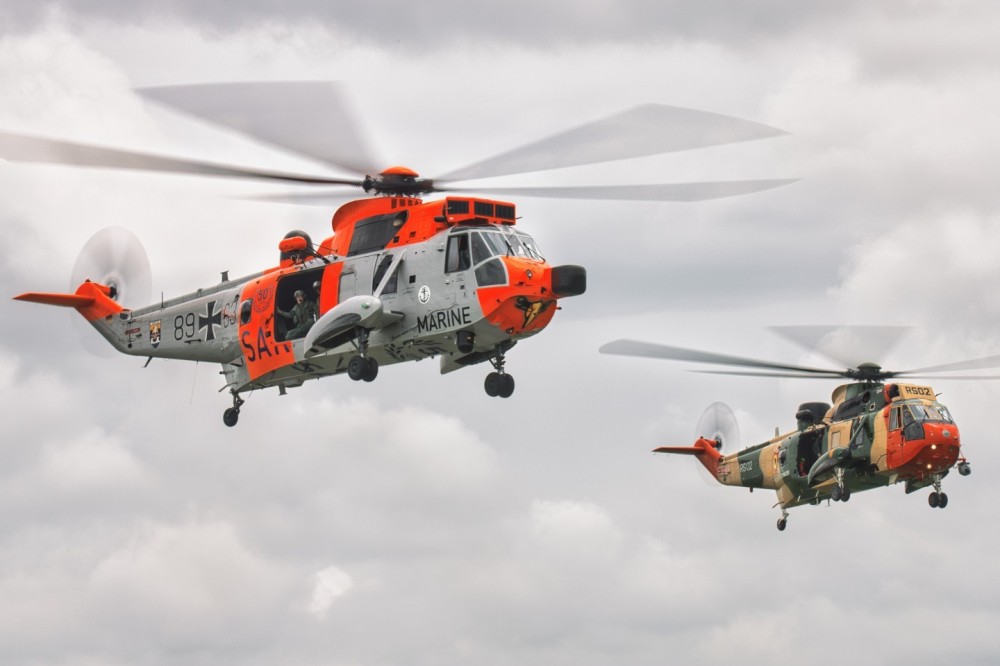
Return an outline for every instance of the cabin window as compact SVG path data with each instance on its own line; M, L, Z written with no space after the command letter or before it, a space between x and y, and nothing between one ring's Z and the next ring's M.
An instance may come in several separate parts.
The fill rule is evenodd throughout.
M397 235L407 219L407 212L378 215L360 220L355 225L347 255L352 256L382 249Z
M240 313L240 320L241 324L245 325L249 323L250 321L252 310L252 299L248 299L241 302Z
M383 256L376 269L373 276L372 292L373 294L381 282L393 261L393 255L387 254ZM393 294L397 292L398 269L389 279L381 294Z
M889 430L896 430L900 428L900 407L893 407L890 411L889 426Z
M449 273L458 271L467 270L471 265L468 234L463 233L450 236L448 240L445 272Z
M506 273L502 262L498 259L493 259L476 268L475 273L477 284L481 287L507 284L507 280Z

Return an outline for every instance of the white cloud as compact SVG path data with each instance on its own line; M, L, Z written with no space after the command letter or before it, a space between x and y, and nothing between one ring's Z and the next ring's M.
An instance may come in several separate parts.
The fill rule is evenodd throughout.
M613 337L631 336L775 359L790 347L759 333L768 324L890 323L920 323L934 330L914 336L920 363L944 362L949 351L994 353L996 224L996 50L988 15L908 7L908 16L838 2L822 9L756 8L754 16L726 11L726 25L700 30L713 8L672 16L695 40L670 40L651 12L614 15L615 43L558 39L567 22L547 12L514 41L476 39L499 25L461 10L438 22L421 13L435 48L410 49L417 25L397 44L378 20L373 34L278 18L224 25L192 10L159 22L76 15L0 39L0 125L254 164L261 151L183 124L138 102L127 87L214 79L347 78L391 157L429 174L626 106L652 100L750 117L794 132L783 139L585 170L586 182L805 176L801 183L771 193L695 206L518 202L525 226L557 261L586 264L592 288L558 315L551 329L509 354L519 390L509 401L491 401L482 394L483 366L442 377L432 363L387 367L373 385L328 379L279 396L255 392L235 430L222 426L217 368L127 358L102 363L81 354L61 312L0 300L0 516L0 660L12 663L310 663L659 664L665 660L766 663L775 641L822 663L839 663L841 652L810 652L809 631L816 626L845 627L857 654L903 655L912 663L997 660L987 629L997 616L991 493L993 386L967 383L945 389L978 472L945 481L953 504L940 513L898 487L858 495L849 505L796 508L786 533L774 531L773 495L698 484L695 461L654 457L653 445L689 442L704 405L722 399L739 411L747 444L790 422L797 403L828 395L833 386L698 376L668 365L599 357L595 348ZM154 289L174 294L274 263L274 243L288 228L329 229L329 212L219 200L224 184L4 165L2 292L64 289L78 247L99 227L123 223L144 239L153 266ZM910 639L908 626L967 637L963 647ZM949 574L956 561L979 574L962 578ZM927 616L920 594L940 610ZM651 31L627 32L640 19Z
M336 601L348 593L354 586L353 580L346 572L335 566L329 566L315 574L315 582L307 611L319 620L325 619L327 613Z

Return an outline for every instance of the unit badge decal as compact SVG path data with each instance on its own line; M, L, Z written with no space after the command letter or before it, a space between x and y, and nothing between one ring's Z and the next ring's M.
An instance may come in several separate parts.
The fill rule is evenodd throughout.
M151 321L149 325L149 337L150 343L153 348L157 348L160 342L161 332L161 320L154 321Z

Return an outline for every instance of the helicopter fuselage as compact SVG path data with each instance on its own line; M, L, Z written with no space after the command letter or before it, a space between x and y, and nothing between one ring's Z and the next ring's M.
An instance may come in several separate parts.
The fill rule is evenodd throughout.
M906 384L861 383L842 386L834 393L835 403L832 408L825 403L807 403L799 408L797 429L735 453L724 455L716 449L716 441L702 437L688 450L665 446L662 451L693 454L724 485L775 490L782 509L847 497L852 493L904 482L907 493L932 485L939 486L941 480L962 458L959 432L946 407L937 401L931 387Z
M442 373L489 360L502 376L504 353L518 341L541 332L554 317L557 299L585 291L585 270L577 266L550 266L529 235L516 230L513 204L480 199L452 198L426 204L412 197L385 197L352 202L340 208L333 218L334 234L315 248L304 232L291 232L282 243L278 267L135 310L127 310L112 300L113 292L103 285L84 283L75 295L25 295L27 300L75 306L116 349L130 355L220 363L237 411L241 401L236 394L267 387L292 388L307 380L349 372L352 359L359 357L370 367L440 356ZM299 299L315 303L314 315L304 328L289 314ZM351 378L371 381L375 375L354 373Z

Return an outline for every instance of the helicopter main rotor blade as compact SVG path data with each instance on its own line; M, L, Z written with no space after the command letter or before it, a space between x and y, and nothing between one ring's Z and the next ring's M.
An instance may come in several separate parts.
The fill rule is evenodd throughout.
M783 378L824 379L838 379L846 377L845 373L830 370L828 374L797 372L761 372L728 370L692 370L701 374L713 374L733 376L747 376L760 377Z
M824 325L769 326L771 331L792 342L806 351L819 354L843 367L854 368L865 362L883 358L892 350L912 328L907 326L880 326L868 325L846 326Z
M504 187L454 187L438 183L435 190L451 192L483 192L491 194L595 200L618 200L694 202L742 195L767 190L795 182L799 179L759 180L650 184L598 186Z
M835 370L811 368L796 365L782 364L759 360L646 342L623 339L605 344L598 350L602 353L704 363L798 372L810 375L825 376L840 376Z
M347 185L362 187L362 182L355 178L329 177L290 173L215 163L193 159L171 157L84 144L63 140L31 136L0 131L0 158L21 162L54 164L187 174L257 179L312 184Z
M235 130L243 135L358 174L376 174L386 167L386 163L378 159L343 86L331 81L273 81L269 82L232 82L141 88L136 90L140 95L163 105L214 124Z
M787 134L782 130L749 120L694 109L656 104L649 104L635 107L499 154L440 176L444 180L467 180L598 163L759 139Z
M963 370L988 369L1000 367L1000 355L992 356L932 366L911 370L896 372L895 376L912 376L918 374L936 373L941 372Z

